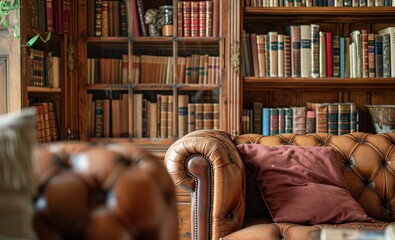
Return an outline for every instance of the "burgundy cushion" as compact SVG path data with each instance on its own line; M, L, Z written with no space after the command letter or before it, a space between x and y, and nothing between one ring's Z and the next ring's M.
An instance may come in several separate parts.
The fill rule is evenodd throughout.
M241 144L236 146L242 156L244 156L245 162L253 168L264 199L271 213L274 222L289 222L303 224L336 223L365 221L370 222L374 220L370 219L348 190L345 180L337 164L336 152L331 147L305 147L285 145L272 147L258 144Z

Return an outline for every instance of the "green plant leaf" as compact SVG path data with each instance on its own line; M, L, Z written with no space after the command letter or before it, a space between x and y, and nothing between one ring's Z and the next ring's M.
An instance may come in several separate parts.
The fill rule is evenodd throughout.
M29 40L26 44L27 47L31 47L36 42L40 36L40 34L38 34L36 35Z

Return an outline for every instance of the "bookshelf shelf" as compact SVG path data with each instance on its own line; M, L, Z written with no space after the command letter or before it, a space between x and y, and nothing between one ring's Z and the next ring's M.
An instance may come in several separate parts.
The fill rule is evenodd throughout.
M294 20L305 22L316 20L322 22L337 22L341 21L348 22L375 22L392 21L395 13L395 7L244 7L244 20L250 21L269 20L289 21Z
M372 79L356 78L327 78L323 79L311 78L269 78L249 77L244 78L243 86L245 90L251 90L264 89L268 90L279 89L293 89L297 90L304 89L323 89L334 90L332 89L340 90L344 89L351 90L386 90L391 89L395 90L395 79L391 78L376 78Z
M116 91L123 90L127 91L128 89L128 85L126 84L90 84L87 86L87 90L93 90L110 91Z
M246 131L246 123L241 120L247 116L244 111L248 111L259 104L269 108L276 108L293 106L309 108L307 103L339 103L353 102L359 110L359 131L375 132L369 115L365 108L365 104L395 104L395 79L388 74L388 63L385 78L379 61L384 59L376 47L380 50L381 45L375 45L377 40L384 44L377 35L382 35L382 30L391 27L395 27L395 7L332 7L328 6L298 7L251 7L258 2L249 1L251 5L242 7L239 17L243 32L238 39L241 43L241 56L242 70L239 78L242 89L240 96L243 113L240 117L240 126L237 130L242 133ZM272 52L270 46L270 35L272 39L272 44L284 43L284 51ZM281 77L277 77L275 72L270 77L270 69L282 70ZM321 76L331 76L312 78L317 71ZM270 59L275 52L279 58ZM264 49L263 53L258 51L258 40L260 49ZM302 40L305 45L307 39L310 43L302 47ZM300 36L300 41L292 42L292 38L298 40ZM273 60L278 64L270 65ZM315 64L313 71L310 64ZM324 70L329 70L330 75ZM259 65L266 60L265 64Z
M61 93L61 88L57 88L43 87L30 86L26 88L29 93Z

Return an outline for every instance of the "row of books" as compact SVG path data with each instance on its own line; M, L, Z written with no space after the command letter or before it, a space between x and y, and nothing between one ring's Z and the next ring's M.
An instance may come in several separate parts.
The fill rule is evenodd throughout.
M129 94L125 93L121 93L118 98L94 99L93 94L88 94L87 99L87 106L88 110L87 121L88 136L100 138L105 137L129 137L129 112L133 111L133 131L130 135L136 138L172 138L176 136L180 137L192 131L200 129L219 129L219 103L190 103L188 95L178 95L178 101L177 112L174 114L174 96L158 94L155 101L151 101L139 93L133 95L133 105L129 105ZM174 121L174 117L178 117L178 129L175 134Z
M264 135L269 136L281 133L294 133L298 134L317 133L328 133L338 135L346 134L346 133L358 131L358 117L359 113L355 103L351 102L343 103L320 103L310 102L306 103L306 106L296 107L287 107L275 108L263 107L263 103L255 102L253 104L253 109L244 109L243 111L242 122L243 132L247 133L251 132Z
M177 34L178 36L189 37L219 37L219 0L211 0L209 1L179 1L177 7L177 25L178 23Z
M380 30L377 34L373 33L368 33L367 30L355 30L348 36L342 36L336 35L331 32L320 31L320 26L316 24L310 24L306 25L291 25L286 30L286 34L275 32L268 32L267 34L243 33L243 73L245 76L268 77L293 77L316 78L332 77L349 78L354 78L395 77L395 27L390 27Z
M373 7L390 6L394 6L392 0L245 0L245 7L315 7L319 6L338 7Z
M60 34L68 33L70 30L70 14L71 0L29 0L27 6L28 17L27 18L28 22L28 26L44 31L50 32L54 32Z
M58 129L56 113L55 104L52 102L42 102L38 103L33 103L29 104L36 109L36 130L37 142L42 143L56 141L59 139L58 133Z
M30 79L29 86L54 87L60 87L60 58L57 56L52 56L52 52L46 53L42 50L32 48L28 48L30 73Z
M105 37L112 37L127 36L128 32L127 29L128 25L127 4L130 1L120 0L87 0L87 6L88 4L87 12L87 30L88 36Z
M183 56L177 57L177 83L184 84L182 83L211 84L218 84L220 80L220 66L219 57L206 54L193 54L190 56ZM168 56L134 55L132 58L132 71L131 82L137 84L141 83L146 84L174 84L173 67L173 56ZM122 55L122 59L98 58L87 58L87 84L103 83L128 84L128 55Z

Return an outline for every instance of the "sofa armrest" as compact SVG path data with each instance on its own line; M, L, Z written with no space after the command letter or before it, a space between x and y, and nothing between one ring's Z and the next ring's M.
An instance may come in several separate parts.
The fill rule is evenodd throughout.
M165 163L170 174L176 185L191 192L191 208L192 239L217 239L241 228L243 222L245 207L245 172L243 163L228 133L218 130L199 130L188 134L177 140L168 150L165 156Z

